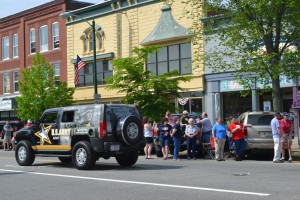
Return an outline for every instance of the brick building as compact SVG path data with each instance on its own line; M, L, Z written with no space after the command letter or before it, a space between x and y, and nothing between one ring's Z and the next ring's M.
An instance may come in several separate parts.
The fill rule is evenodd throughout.
M16 119L16 112L12 110L17 106L15 98L20 95L19 90L18 82L21 78L21 70L31 65L32 57L38 52L42 54L48 62L53 64L55 71L55 76L59 77L60 81L67 81L67 54L66 31L65 20L59 17L60 14L67 11L73 10L92 5L93 4L71 0L54 0L41 5L0 19L0 104L0 119L3 120L8 119L12 120Z

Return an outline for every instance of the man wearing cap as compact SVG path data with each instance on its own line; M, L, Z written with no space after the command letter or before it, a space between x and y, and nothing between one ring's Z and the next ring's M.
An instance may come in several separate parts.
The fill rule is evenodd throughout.
M26 123L25 127L29 127L32 126L32 122L29 118L27 121L27 125Z
M283 114L282 112L283 118L284 119L279 120L281 129L282 137L282 155L281 160L284 161L285 159L285 144L287 144L289 157L289 162L292 162L292 155L291 151L292 139L291 128L292 130L292 123L288 118L288 114L289 113L285 112Z
M200 120L200 122L202 125L202 134L204 139L204 143L210 143L210 138L212 135L212 125L210 119L208 119L208 116L206 112L203 112L202 115L202 120Z
M183 114L180 118L180 125L182 129L183 133L184 132L186 127L188 124L189 117L188 116L189 112L186 110L184 110L182 114Z
M280 117L281 116L279 112L276 112L273 119L272 118L271 125L272 132L274 144L274 155L273 162L276 163L281 163L284 162L280 160L281 152L282 148L281 139L281 130L279 121Z

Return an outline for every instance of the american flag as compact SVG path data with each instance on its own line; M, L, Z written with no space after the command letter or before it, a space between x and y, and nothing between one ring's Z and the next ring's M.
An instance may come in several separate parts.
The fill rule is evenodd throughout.
M81 69L86 66L85 65L85 64L77 54L77 59L75 67L75 70L74 83L76 86L79 82L79 73L80 69Z

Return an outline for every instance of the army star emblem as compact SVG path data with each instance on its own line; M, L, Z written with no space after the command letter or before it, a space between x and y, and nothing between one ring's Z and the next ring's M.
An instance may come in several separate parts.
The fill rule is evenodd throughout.
M45 141L46 142L50 144L52 144L49 138L48 134L51 128L51 125L49 125L49 126L45 128L43 124L42 126L42 130L35 133L36 136L40 138L40 144L43 145Z

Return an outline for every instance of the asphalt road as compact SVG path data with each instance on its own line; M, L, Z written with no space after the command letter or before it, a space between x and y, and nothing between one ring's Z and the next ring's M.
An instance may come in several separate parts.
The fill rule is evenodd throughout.
M114 158L108 160L100 159L93 170L85 171L76 170L72 165L64 165L59 162L57 158L37 157L32 167L22 167L17 164L15 160L13 151L5 152L1 149L0 154L0 188L1 200L40 200L57 199L88 200L92 199L103 200L171 200L194 200L198 199L209 200L249 200L262 200L277 199L300 200L300 190L298 186L300 178L300 166L298 162L275 164L270 161L254 160L247 160L240 162L229 159L224 162L219 162L207 159L187 160L183 158L179 161L174 161L171 159L165 161L160 159L155 156L153 160L147 160L144 156L140 156L137 164L132 167L120 167L117 163Z

